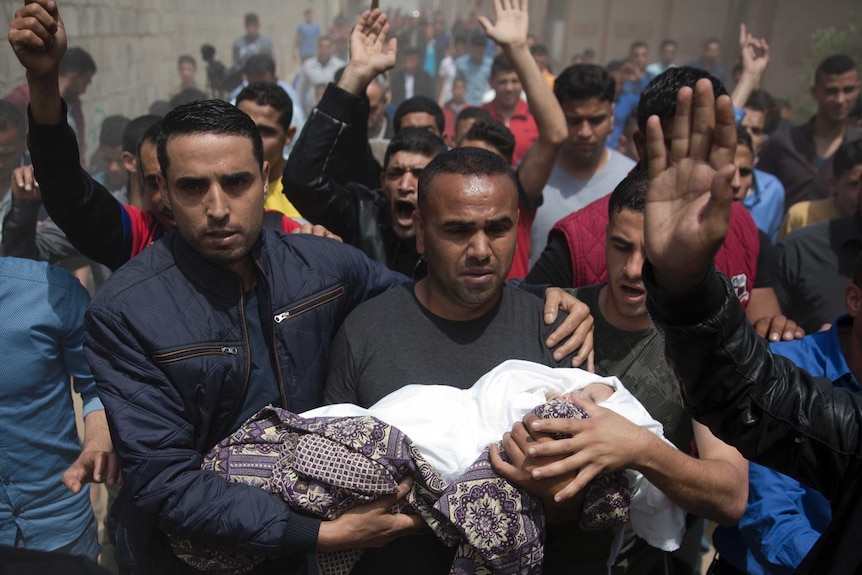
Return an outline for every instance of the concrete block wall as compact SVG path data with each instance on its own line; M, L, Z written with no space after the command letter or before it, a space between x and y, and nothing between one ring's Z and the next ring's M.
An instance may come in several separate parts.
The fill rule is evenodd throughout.
M261 20L261 33L271 38L275 44L278 73L281 78L291 78L299 64L293 60L292 49L295 31L305 9L311 6L320 25L329 23L339 3L335 0L193 0L57 0L71 46L82 46L93 55L99 69L83 99L89 151L95 149L101 120L107 115L122 114L132 117L146 113L151 103L160 99L168 99L178 84L176 61L180 54L191 54L198 60L198 86L206 85L205 66L200 57L200 44L209 43L216 47L216 57L230 67L232 63L231 45L235 39L244 34L243 17L247 11L257 12ZM0 0L0 12L3 22L0 50L0 97L24 80L24 72L7 42L8 24L24 0Z

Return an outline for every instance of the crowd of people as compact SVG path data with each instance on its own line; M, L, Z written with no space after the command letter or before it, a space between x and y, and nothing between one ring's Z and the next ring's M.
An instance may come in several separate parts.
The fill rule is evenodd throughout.
M555 74L530 27L527 0L494 0L494 17L472 16L449 25L437 14L365 11L352 23L340 16L326 32L307 9L293 41L294 78L278 77L273 44L250 12L228 67L204 44L207 85L198 87L196 57L179 56L177 89L138 118L105 117L95 153L87 153L81 97L97 76L96 61L83 48L70 46L56 0L31 0L10 21L9 42L28 79L0 102L0 211L0 338L8 348L0 384L0 573L379 573L534 573L697 574L706 558L710 574L851 573L862 569L858 534L862 449L862 131L859 69L851 56L834 53L819 63L811 83L816 115L793 126L779 98L760 87L770 59L769 43L740 26L738 64L726 75L717 39L704 41L702 57L677 66L675 40L665 39L653 64L647 42L633 42L626 58L598 66L590 49ZM520 367L512 396L486 377L511 359ZM88 484L106 483L109 510L95 516ZM71 384L83 402L83 439L78 439ZM707 542L707 522L719 524Z

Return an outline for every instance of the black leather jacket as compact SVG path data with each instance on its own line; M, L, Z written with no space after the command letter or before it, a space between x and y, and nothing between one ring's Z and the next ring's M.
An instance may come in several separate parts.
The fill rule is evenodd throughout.
M647 263L644 276L649 295L648 306L654 321L665 337L667 354L681 382L683 399L694 418L708 426L717 437L739 449L746 458L796 478L823 493L832 503L833 519L823 535L800 566L798 573L854 573L862 570L862 547L859 536L862 517L862 396L847 389L835 387L827 380L814 377L785 358L772 355L766 341L758 336L748 322L726 278L714 271L701 286L685 297L673 297L657 288L652 278L652 270Z
M330 83L317 107L311 113L286 163L283 175L284 192L300 213L312 223L322 225L343 238L344 242L358 247L371 258L386 264L390 268L417 279L425 275L424 265L412 241L404 242L393 231L388 203L381 189L371 189L358 181L369 181L368 174L376 163L371 154L367 139L368 99L357 97Z

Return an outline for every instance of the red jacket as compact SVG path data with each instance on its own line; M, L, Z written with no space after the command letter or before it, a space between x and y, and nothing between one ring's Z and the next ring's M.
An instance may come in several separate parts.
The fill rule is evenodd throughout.
M605 254L605 240L610 194L571 214L557 222L549 233L549 240L556 234L562 234L568 244L573 270L572 287L579 287L606 282L608 278ZM727 236L715 259L716 268L725 274L730 280L742 305L747 306L755 280L760 244L757 228L749 213L740 203L733 202Z

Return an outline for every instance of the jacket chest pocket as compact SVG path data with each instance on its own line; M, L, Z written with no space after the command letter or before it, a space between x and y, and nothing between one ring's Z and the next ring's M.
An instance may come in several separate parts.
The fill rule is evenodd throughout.
M152 354L152 358L157 367L161 370L190 405L201 405L210 410L215 408L215 403L226 400L230 405L241 395L246 373L247 353L245 344L240 342L217 343L199 343L184 345L156 351Z
M275 313L272 320L277 324L282 324L287 321L295 319L303 315L335 302L344 297L345 291L344 285L340 285L333 288L330 288L311 296L300 303L292 304L288 307Z

